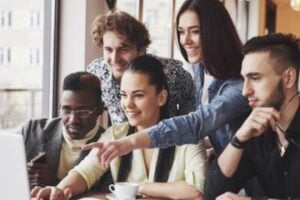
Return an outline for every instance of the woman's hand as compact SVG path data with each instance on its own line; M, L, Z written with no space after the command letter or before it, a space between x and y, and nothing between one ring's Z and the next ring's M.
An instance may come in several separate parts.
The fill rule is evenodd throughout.
M48 186L44 188L37 186L38 187L34 187L31 192L31 197L34 197L35 199L36 200L47 200L45 199L54 200L67 200L71 199L72 196L71 191L69 188L64 189L64 190L57 187L49 186Z

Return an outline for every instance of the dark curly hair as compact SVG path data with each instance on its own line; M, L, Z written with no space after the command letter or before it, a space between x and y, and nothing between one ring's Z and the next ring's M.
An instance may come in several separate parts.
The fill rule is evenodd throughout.
M149 45L151 43L149 33L145 25L140 22L132 16L125 12L118 10L113 10L104 15L100 15L95 18L92 23L91 28L91 32L92 38L94 42L98 47L102 48L103 44L103 37L104 33L108 31L112 31L118 34L118 35L125 36L131 44L135 45L139 49L146 49Z

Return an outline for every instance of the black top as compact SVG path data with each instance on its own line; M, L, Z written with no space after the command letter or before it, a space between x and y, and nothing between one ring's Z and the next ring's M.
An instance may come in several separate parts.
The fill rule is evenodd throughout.
M257 175L263 191L266 197L290 199L300 198L300 109L298 108L294 118L287 131L286 132L286 137L289 141L289 145L283 157L280 156L280 153L276 143L276 133L270 130L258 137L252 138L247 145L237 170L232 177L225 177L221 171L216 161L214 162L209 171L205 186L205 199L214 199L219 195L227 191L230 191L236 193L242 188L243 188L247 180L256 175Z

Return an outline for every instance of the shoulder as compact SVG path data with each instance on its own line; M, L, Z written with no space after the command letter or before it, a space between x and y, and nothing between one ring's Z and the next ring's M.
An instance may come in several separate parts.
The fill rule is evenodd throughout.
M129 126L128 122L123 122L125 123L116 123L112 125L112 126L107 129L101 138L103 139L101 140L109 140L107 141L116 140L122 138L126 136L129 128Z
M219 91L224 91L225 89L225 91L229 90L233 92L235 91L236 92L240 94L241 96L242 94L242 90L244 81L241 79L231 79L224 81Z
M40 119L32 119L27 122L24 127L28 129L41 129L43 130L48 129L61 123L61 118L56 118L50 119L46 118L42 118Z
M101 57L94 59L88 66L88 70L93 68L105 65L105 62L103 57Z
M103 57L99 57L101 58L97 58L92 61L87 67L87 71L94 74L99 76L100 74L106 72L104 71L108 70L108 67Z
M159 60L164 66L166 68L182 67L182 65L183 65L181 61L171 58L160 57L152 54L148 54L148 55L153 57Z

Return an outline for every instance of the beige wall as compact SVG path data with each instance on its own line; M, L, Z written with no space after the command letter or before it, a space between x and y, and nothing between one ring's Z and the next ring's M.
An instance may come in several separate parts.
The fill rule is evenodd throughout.
M300 37L300 12L294 11L290 6L290 0L273 0L275 3L277 7L276 14L277 14L276 19L276 32L291 33L295 34L298 37Z
M60 92L60 90L63 79L66 75L72 72L79 71L84 71L89 63L94 59L100 55L100 49L95 46L92 42L90 35L90 25L94 17L107 11L105 1L101 0L89 0L85 1L79 0L65 0L60 2L60 21L59 44L59 81L58 88Z
M276 27L276 32L292 33L296 35L298 37L300 37L300 12L293 11L290 7L286 7L278 6L277 8Z

